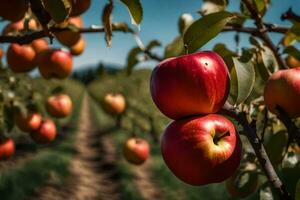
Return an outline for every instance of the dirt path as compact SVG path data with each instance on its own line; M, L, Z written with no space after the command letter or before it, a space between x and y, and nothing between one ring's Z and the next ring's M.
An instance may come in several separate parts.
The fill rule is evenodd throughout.
M134 181L138 191L140 192L141 196L144 200L163 200L163 191L158 187L158 183L155 182L155 179L152 174L150 170L151 165L152 161L151 158L145 162L143 165L133 167L134 173Z
M72 160L70 167L70 175L63 187L51 184L51 181L45 186L39 189L33 199L44 200L102 200L114 200L120 199L118 179L118 175L115 169L116 157L115 151L113 143L109 137L102 135L100 131L94 129L96 127L93 123L87 95L84 97L79 124L80 128L77 134L75 148L78 152Z

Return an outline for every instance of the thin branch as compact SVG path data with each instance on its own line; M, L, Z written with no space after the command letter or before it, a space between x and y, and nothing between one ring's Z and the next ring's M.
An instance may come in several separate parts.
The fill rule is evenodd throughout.
M245 33L251 34L259 37L260 35L259 30L257 28L253 27L237 27L227 26L221 31L224 32L228 32L233 31ZM288 27L275 25L273 24L268 24L269 28L268 26L266 29L267 32L271 32L285 34L289 29Z
M272 188L276 191L280 198L281 199L288 200L292 199L273 167L273 166L269 159L265 149L257 134L255 126L251 126L252 123L249 123L247 117L246 113L244 112L239 111L238 109L226 104L220 112L222 114L228 115L236 120L243 126L244 130L247 134L246 135L252 146L254 150L258 160L264 172L267 177Z
M281 20L293 20L299 22L300 22L300 16L296 14L292 11L292 8L289 8L287 12L283 14L282 13Z
M252 17L255 21L255 23L258 29L258 34L259 36L266 44L271 50L273 53L277 61L277 62L282 69L287 69L288 67L285 62L281 57L276 46L274 45L267 32L268 30L268 26L266 27L262 20L262 19L253 7L250 1L248 0L242 0L242 1L245 5L251 14Z
M290 137L295 140L298 145L300 146L300 130L291 119L288 115L281 107L277 106L276 109L277 109L279 113L278 118L282 121L286 128L288 132Z

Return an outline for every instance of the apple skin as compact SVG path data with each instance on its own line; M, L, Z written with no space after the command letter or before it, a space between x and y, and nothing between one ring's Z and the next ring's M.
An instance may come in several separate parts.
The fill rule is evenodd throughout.
M80 55L84 52L85 46L85 42L83 38L81 36L81 39L74 45L70 47L70 51L72 55L76 56Z
M163 114L172 119L177 119L188 116L213 113L217 112L223 105L228 97L230 85L230 80L228 70L225 63L219 55L211 51L205 51L196 53L167 59L158 64L158 66L152 71L150 88L153 101Z
M296 118L300 116L300 106L299 102L300 96L300 67L284 70L279 70L271 75L269 79L266 84L264 92L264 100L265 104L270 111L275 114L278 114L276 107L277 105L281 107L291 118Z
M120 114L124 112L126 107L126 102L124 96L121 94L115 94L109 93L107 94L106 94L103 100L102 105L105 111L111 114Z
M233 124L223 116L215 114L210 114L205 116L198 116L175 121L168 125L162 139L161 150L163 158L166 164L173 173L177 177L184 182L193 185L203 185L221 182L232 176L239 166L241 158L241 152L242 148L237 133ZM222 136L216 146L214 139Z
M49 47L48 42L44 39L37 39L35 40L31 43L31 45L32 47L36 53L37 54L38 54L48 49Z
M1 1L0 10L0 17L5 18L3 19L9 20L15 22L20 20L24 18L25 14L28 9L28 1L26 0L3 0Z
M60 43L68 47L70 47L78 43L81 38L81 34L79 32L75 32L68 30L64 31L56 32L54 34ZM82 17L70 17L67 22L68 23L63 23L59 26L62 28L66 27L68 24L73 25L79 28L82 28L83 26L83 22L81 18Z
M42 120L42 118L40 114L36 113L30 113L25 117L20 113L16 115L16 124L20 130L24 131L25 132L30 132L36 130L40 127Z
M45 144L49 143L55 139L56 135L56 126L54 122L50 119L44 119L40 126L37 130L31 132L30 135L34 142L41 144Z
M58 49L48 49L39 54L38 61L38 67L41 74L43 78L48 79L52 78L63 79L67 78L72 72L73 64L73 62L72 55L68 52Z
M3 49L1 47L0 49L0 59L3 57L4 53Z
M9 34L17 31L21 31L25 29L24 24L25 20L23 19L19 20L20 21L10 23L5 26L2 32L3 35L9 35ZM30 19L28 25L30 30L37 30L39 26L38 22L34 19Z
M36 65L36 59L35 61L36 55L36 54L33 48L29 45L20 45L15 43L11 43L9 47L6 54L7 58L7 62L11 70L16 73L23 73L28 72L34 69Z
M123 154L125 158L128 162L136 165L140 165L144 163L147 159L149 156L150 152L150 148L148 143L146 140L139 138L129 138L125 143L123 149Z
M91 0L76 0L76 2L71 0L72 4L72 8L70 16L77 16L82 14L87 10L88 10L91 4Z
M57 95L48 97L46 107L48 113L52 116L58 118L62 118L67 116L70 115L70 114L72 110L72 101L70 97L68 95L64 94L61 94Z
M13 155L15 151L15 145L13 140L12 139L8 139L0 143L0 160L5 160L11 158L12 154Z

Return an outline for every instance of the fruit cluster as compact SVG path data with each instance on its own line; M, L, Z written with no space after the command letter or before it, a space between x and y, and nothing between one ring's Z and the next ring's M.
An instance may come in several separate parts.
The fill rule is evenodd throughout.
M236 130L231 121L224 117L215 113L219 111L227 99L230 87L230 80L227 66L219 55L210 51L205 51L174 58L170 58L160 63L152 72L150 87L153 100L156 105L163 114L170 118L176 120L169 124L165 131L162 140L161 148L163 159L172 172L180 179L185 182L192 185L202 185L224 181L234 174L240 164L242 147Z
M17 126L20 130L24 132L29 133L33 141L40 144L45 144L49 143L55 139L57 133L56 130L56 126L54 122L49 118L43 119L41 115L38 112L32 111L25 116L22 115L22 113L15 113L15 122ZM72 110L72 103L71 99L68 95L62 94L59 94L48 97L46 107L48 114L52 116L52 117L61 118L68 116ZM0 144L0 159L7 159L11 157L14 153L15 147L14 141L10 138L2 138Z

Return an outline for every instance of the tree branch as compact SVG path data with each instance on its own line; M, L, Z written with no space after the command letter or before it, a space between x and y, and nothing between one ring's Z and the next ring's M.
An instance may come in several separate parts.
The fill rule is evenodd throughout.
M258 29L258 34L259 36L266 44L271 50L273 53L277 61L277 62L282 69L287 69L288 67L285 62L281 57L276 46L274 45L267 32L268 30L268 29L263 22L261 17L258 14L254 8L249 0L242 0L242 1L245 5L249 11L252 17L255 21L255 23Z
M253 27L237 27L227 26L221 31L224 32L228 32L233 31L247 33L254 35L258 37L260 37L260 34L258 29ZM289 29L288 27L275 25L273 24L268 24L268 27L266 27L266 31L269 32L279 33L283 34L287 32Z
M276 173L274 169L272 164L269 159L265 149L262 143L258 137L257 135L256 128L250 123L249 123L245 112L242 112L238 110L232 106L228 104L225 104L220 112L222 114L224 114L233 118L239 122L243 127L245 132L247 133L246 135L251 144L251 145L254 150L258 160L263 170L267 177L272 188L276 191L280 198L284 200L288 200L292 199L282 182Z
M299 22L300 22L300 16L296 14L292 11L292 8L289 8L287 12L283 14L282 13L281 20L293 20Z
M280 106L277 106L276 108L279 113L278 117L282 122L285 126L287 130L289 135L290 135L292 139L294 139L299 146L300 146L300 129L298 129L298 128L288 115Z

